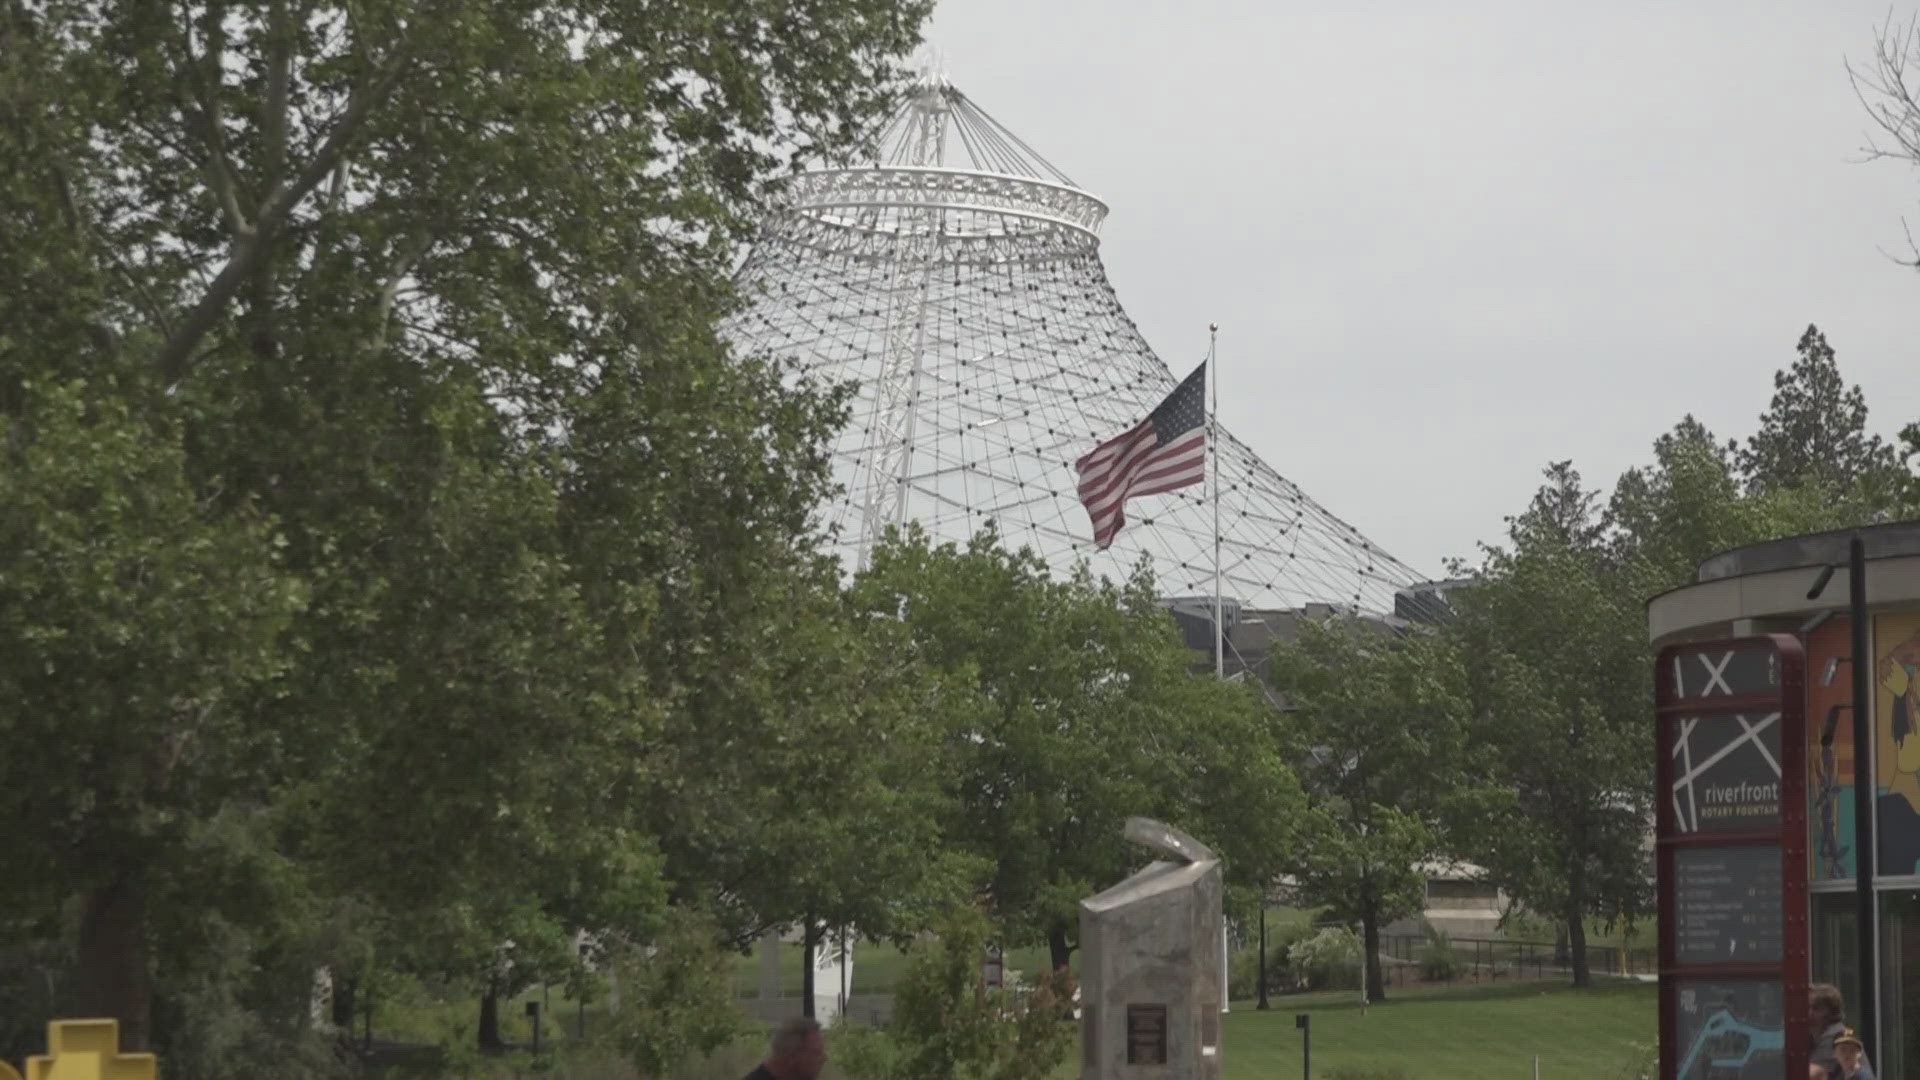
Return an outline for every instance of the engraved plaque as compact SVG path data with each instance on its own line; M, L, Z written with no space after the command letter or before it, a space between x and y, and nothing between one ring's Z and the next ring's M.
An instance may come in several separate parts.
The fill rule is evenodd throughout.
M1133 1065L1165 1066L1168 1056L1168 1010L1165 1004L1128 1004L1127 1009L1127 1064Z

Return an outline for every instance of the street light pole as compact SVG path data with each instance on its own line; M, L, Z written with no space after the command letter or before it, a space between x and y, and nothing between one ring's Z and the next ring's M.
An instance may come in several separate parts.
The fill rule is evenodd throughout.
M1302 1013L1296 1015L1296 1028L1301 1031L1303 1060L1303 1080L1311 1080L1310 1021L1310 1014Z
M1260 897L1259 914L1259 957L1257 971L1259 982L1257 996L1257 1010L1268 1010L1270 1006L1267 982L1268 977L1267 962L1267 925L1266 898L1263 890Z
M1878 1011L1875 973L1876 937L1874 878L1877 848L1875 837L1877 790L1873 759L1875 752L1868 615L1866 597L1866 564L1864 538L1856 531L1849 540L1849 586L1851 702L1846 706L1852 713L1856 889L1856 964L1859 975L1858 993L1854 1001L1855 1027L1870 1060L1878 1060ZM1837 563L1825 564L1806 596L1810 600L1818 599L1837 570ZM1831 741L1835 716L1830 714L1822 746ZM1832 660L1821 685L1828 685L1838 658ZM1808 624L1808 633L1823 618Z
M1856 532L1849 543L1849 589L1850 597L1854 758L1856 888L1859 985L1855 1025L1871 1061L1881 1061L1877 1039L1878 1026L1877 987L1875 983L1876 923L1873 884L1877 849L1875 833L1876 778L1872 763L1874 752L1872 686L1865 580L1865 547L1863 538Z

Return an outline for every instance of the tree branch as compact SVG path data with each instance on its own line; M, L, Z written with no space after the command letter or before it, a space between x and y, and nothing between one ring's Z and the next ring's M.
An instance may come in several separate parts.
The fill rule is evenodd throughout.
M269 18L269 54L266 83L266 98L262 123L265 176L269 188L280 183L285 166L289 120L288 103L294 42L294 33L289 21L286 0L277 0L271 6Z
M260 181L265 190L275 190L283 183L287 161L288 99L294 41L293 31L289 21L286 0L274 0L269 9L266 48L266 90L260 122L262 144ZM265 257L258 259L252 273L248 305L253 350L259 357L270 358L279 353L274 314L275 273L273 259Z
M74 236L82 245L95 247L122 276L134 291L139 304L162 335L170 332L167 315L140 277L134 273L117 247L107 241L82 207L64 162L56 161L51 166L51 172L60 196L62 215ZM117 336L95 334L96 344L111 340L117 351Z
M374 353L384 349L387 331L392 311L403 283L415 264L430 250L434 242L433 235L423 230L404 240L396 253L386 281L377 299L374 328L368 344Z
M264 197L253 232L237 243L227 262L160 350L156 362L165 386L176 386L190 370L193 354L262 258L278 230L293 210L331 171L374 110L386 101L413 60L411 47L403 41L389 61L386 70L354 93L331 131L290 184L276 184Z
M206 144L204 153L199 156L209 184L235 243L253 231L253 227L246 221L239 199L239 184L227 150L220 93L223 82L224 46L224 4L216 2L209 7L205 17L207 48L206 65L211 73L210 81L203 84L201 77L201 62L195 58L191 36L191 22L184 10L180 22L180 40L183 56L177 82L185 88L198 109L189 108L184 100L181 104L182 113L199 126Z

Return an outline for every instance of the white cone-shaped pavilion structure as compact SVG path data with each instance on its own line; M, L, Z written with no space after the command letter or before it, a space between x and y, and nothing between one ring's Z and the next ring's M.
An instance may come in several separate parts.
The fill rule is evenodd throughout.
M1097 573L1123 578L1143 554L1150 558L1162 594L1213 595L1215 517L1210 483L1133 501L1125 528L1106 552L1094 549L1088 517L1077 499L1074 462L1098 443L1140 422L1180 380L1144 341L1114 293L1101 263L1099 229L1109 209L944 80L924 78L873 143L871 165L806 172L795 179L738 274L747 305L727 329L739 347L796 358L811 374L859 386L850 421L833 450L843 494L822 512L853 566L887 526L917 520L934 538L963 542L992 520L1008 543L1033 547L1060 573L1087 559ZM1420 579L1224 431L1217 445L1221 594L1250 608L1293 608L1313 601L1390 612L1395 590Z

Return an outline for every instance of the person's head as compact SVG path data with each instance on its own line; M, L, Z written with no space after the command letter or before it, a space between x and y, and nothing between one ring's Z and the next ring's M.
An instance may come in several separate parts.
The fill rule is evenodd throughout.
M815 1080L825 1064L827 1057L821 1027L812 1018L794 1017L783 1022L775 1028L772 1034L768 1063L769 1070L782 1080Z
M1840 1021L1844 1013L1843 1000L1837 987L1830 984L1815 984L1810 986L1808 998L1810 1019L1814 1028L1820 1030Z
M1836 1055L1846 1075L1851 1075L1859 1069L1864 1055L1864 1048L1859 1036L1849 1027L1836 1037L1834 1044Z

